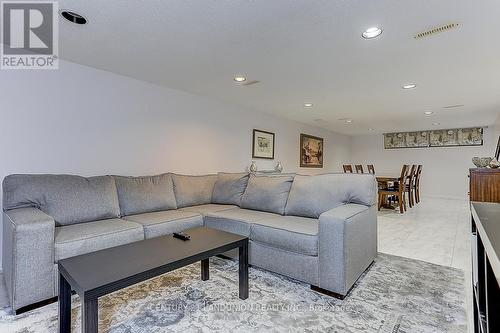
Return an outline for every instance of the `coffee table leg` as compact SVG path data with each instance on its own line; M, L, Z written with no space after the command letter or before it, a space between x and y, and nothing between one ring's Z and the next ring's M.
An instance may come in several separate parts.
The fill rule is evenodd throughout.
M201 279L204 281L209 280L209 260L208 258L206 259L201 260Z
M244 300L248 298L249 290L249 286L248 279L249 281L248 264L248 239L243 245L239 247L239 298Z
M98 333L98 298L92 298L81 297L81 320L82 332L87 333Z
M71 329L71 287L65 278L59 273L59 294L58 298L59 304L59 333L70 333Z

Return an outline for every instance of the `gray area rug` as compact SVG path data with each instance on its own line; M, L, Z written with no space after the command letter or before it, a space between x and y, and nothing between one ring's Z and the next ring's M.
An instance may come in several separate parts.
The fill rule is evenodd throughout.
M219 258L211 258L210 281L200 281L200 264L194 264L99 299L100 323L100 332L225 332L381 332L385 333L466 332L466 318L463 271L397 256L380 254L368 272L359 281L350 295L342 301L311 291L310 286L257 268L250 268L250 297L244 302L238 298L238 268L236 262ZM36 333L57 332L57 302L15 317L9 308L0 309L0 332ZM80 332L80 316L78 296L73 296L73 332Z

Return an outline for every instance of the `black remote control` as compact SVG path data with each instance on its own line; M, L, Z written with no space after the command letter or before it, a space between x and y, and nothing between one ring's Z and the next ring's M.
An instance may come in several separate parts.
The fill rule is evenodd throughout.
M184 241L190 240L190 236L187 234L183 232L175 232L174 234L173 232L173 237L176 238L180 239Z

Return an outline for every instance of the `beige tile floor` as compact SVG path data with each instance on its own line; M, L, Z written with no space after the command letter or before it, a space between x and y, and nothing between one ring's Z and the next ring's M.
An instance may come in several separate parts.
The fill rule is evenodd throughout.
M378 215L378 244L380 252L421 260L441 265L448 266L464 270L465 278L465 290L469 328L471 333L472 313L472 296L471 281L470 218L469 202L465 201L440 199L423 199L420 203L403 214L396 211L383 209Z

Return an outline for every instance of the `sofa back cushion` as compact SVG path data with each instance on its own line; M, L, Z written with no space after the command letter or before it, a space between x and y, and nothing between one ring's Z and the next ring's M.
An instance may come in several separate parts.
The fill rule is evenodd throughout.
M112 176L102 176L86 178L74 175L17 175L6 176L3 182L3 209L7 210L25 207L36 207L53 218L57 225L66 225L85 222L119 217L120 211L115 181Z
M241 207L244 208L269 212L283 215L292 182L294 178L293 176L257 176L251 173L247 187L243 195L242 200Z
M158 211L169 210L177 208L173 187L172 178L170 174L160 174L162 175L135 177L115 176L116 183L121 214L123 216Z
M196 176L172 174L172 178L174 187L174 191L177 205L178 208L197 205L207 204L211 203L214 186L217 179L217 175L210 175Z
M247 186L249 175L248 173L219 173L216 180L212 196L212 203L219 204L237 205L240 206L241 204L241 200Z
M377 194L377 183L374 175L362 174L326 174L311 176L297 175L292 185L285 211L286 215L291 215L315 218L319 218L322 213L341 205L348 203L355 203L370 206L376 202Z

